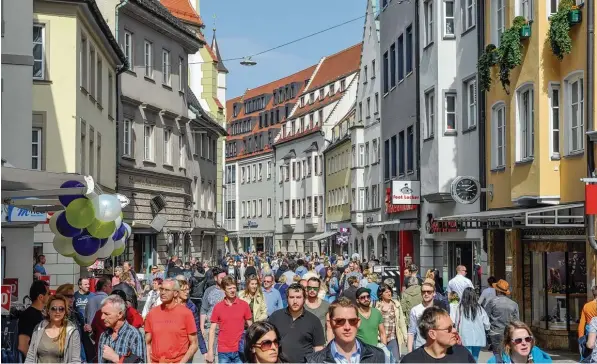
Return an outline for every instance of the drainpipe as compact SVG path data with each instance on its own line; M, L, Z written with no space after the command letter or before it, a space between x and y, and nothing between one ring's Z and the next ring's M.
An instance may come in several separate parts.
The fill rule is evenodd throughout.
M481 186L485 189L487 180L486 175L486 165L485 161L486 157L486 106L485 104L486 94L478 88L477 93L479 106L478 111L479 128L478 132L479 148L479 181ZM478 1L477 3L478 7L476 17L477 15L477 58L484 52L485 44L485 21L484 17L485 11L485 1ZM480 211L485 211L487 208L487 192L480 195Z
M415 105L416 109L415 116L415 130L420 131L420 117L421 113L420 110L421 106L420 99L420 94L421 90L420 83L420 31L419 0L415 0L415 66L416 68L415 73L416 77L415 80L416 98ZM421 181L421 159L420 155L421 147L421 137L416 137L416 171L417 169L416 177L419 182ZM420 232L421 225L422 211L422 203L417 210L417 228ZM419 255L420 253L421 236L424 234L420 234L418 244L419 242ZM399 240L399 233L395 231L396 240ZM400 257L398 253L398 265L400 265ZM397 243L402 244L402 240ZM420 256L418 264L420 265Z
M594 59L595 45L594 29L595 23L594 4L593 0L587 0L586 5L587 31L587 85L586 107L587 123L586 130L594 131L594 77L595 57ZM589 134L587 134L586 139L587 161L587 175L590 179L595 176L594 144ZM586 215L586 223L587 237L592 249L597 250L597 242L595 236L595 215Z

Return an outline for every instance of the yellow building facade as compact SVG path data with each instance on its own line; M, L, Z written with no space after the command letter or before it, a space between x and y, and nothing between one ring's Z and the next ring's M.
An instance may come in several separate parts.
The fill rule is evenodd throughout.
M95 4L88 5L87 1L67 2L36 0L34 4L34 26L33 117L33 169L89 175L107 191L115 191L116 185L116 82L118 69L126 62L124 55L118 46ZM35 164L37 152L39 164Z
M489 274L510 282L513 299L519 304L521 319L531 326L541 347L547 349L577 349L576 336L582 305L586 302L592 276L592 252L586 243L584 224L584 183L579 180L586 176L586 121L584 104L586 64L586 25L584 21L569 23L572 48L561 60L555 55L549 39L550 27L554 26L558 10L546 1L485 0L484 28L485 45L496 45L495 65L491 67L491 89L484 91L485 101L486 162L487 212L468 219L486 232ZM501 57L515 41L508 29L521 20L518 32L522 46L521 63L510 70L509 85L502 86L499 71L504 62ZM586 9L581 6L577 12L584 13Z

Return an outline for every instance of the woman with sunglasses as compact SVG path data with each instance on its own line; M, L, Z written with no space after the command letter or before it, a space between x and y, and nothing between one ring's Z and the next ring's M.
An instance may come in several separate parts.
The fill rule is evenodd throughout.
M25 363L80 363L81 341L78 330L75 324L68 319L69 311L68 301L63 295L54 295L49 298L46 307L46 316L45 320L38 324L34 330L31 340Z
M74 309L74 284L63 284L56 289L56 295L63 295L68 301L69 312L68 319L77 326L78 331L81 338L81 360L84 362L90 361L96 355L94 348L95 348L89 337L89 334L85 330L85 320L83 316L79 311ZM90 350L90 356L89 360L87 359L86 348ZM88 329L91 329L90 325Z
M252 324L247 331L245 337L244 357L246 358L246 363L283 363L287 362L284 358L280 348L280 336L276 328L271 323L264 321L260 321Z
M375 307L381 312L383 320L383 324L386 331L387 347L392 353L394 358L400 358L400 345L406 345L407 337L406 319L399 300L393 298L393 290L388 284L382 284L379 288L377 294L379 301L377 302Z
M524 322L518 321L513 321L506 325L504 332L503 349L501 357L494 356L489 359L488 363L552 363L551 357L535 345L535 340L532 331Z

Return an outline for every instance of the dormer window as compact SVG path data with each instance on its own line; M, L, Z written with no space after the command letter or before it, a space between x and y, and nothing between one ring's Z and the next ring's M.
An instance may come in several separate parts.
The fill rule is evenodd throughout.
M301 96L300 101L300 106L301 108L304 107L305 101L305 97L303 96Z
M345 79L342 79L340 82L340 90L341 92L345 90Z
M331 83L329 87L330 87L330 96L334 95L335 93L335 83Z
M321 88L319 91L319 99L320 101L323 100L325 94L324 89L325 88Z

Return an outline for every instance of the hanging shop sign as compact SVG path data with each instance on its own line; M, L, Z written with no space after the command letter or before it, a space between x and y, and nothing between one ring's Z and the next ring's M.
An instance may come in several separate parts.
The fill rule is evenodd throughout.
M11 289L12 301L17 301L19 293L19 279L17 278L4 278L2 282L2 285L6 285L10 287Z
M10 311L11 303L11 286L7 285L1 285L1 314L4 315L8 315Z
M48 217L46 212L32 212L32 211L17 207L12 205L8 205L6 212L6 222L36 222L45 223Z
M252 221L248 220L246 224L244 224L243 228L257 228L259 226L257 222L256 221Z
M449 232L461 232L466 230L465 226L461 223L456 221L438 221L434 220L432 216L428 216L428 220L425 225L428 234L440 233Z
M392 204L397 205L420 205L420 181L403 181L392 181Z
M416 210L419 203L415 204L394 204L393 202L393 198L392 189L387 187L386 192L386 201L385 199L386 207L386 213L390 214L402 212L407 211Z

